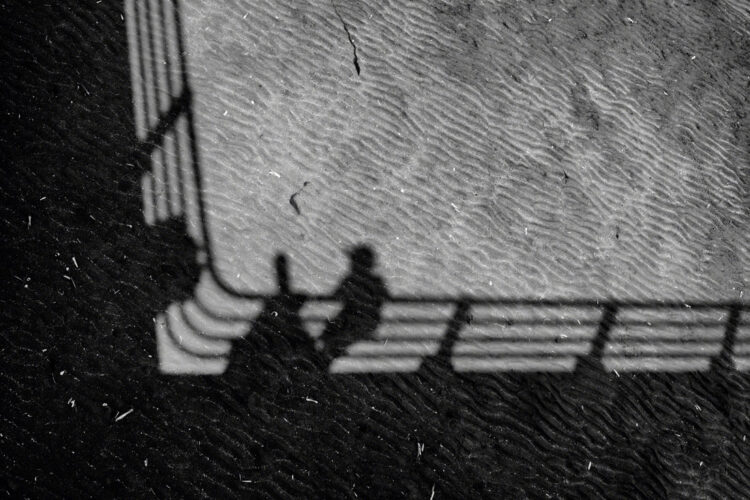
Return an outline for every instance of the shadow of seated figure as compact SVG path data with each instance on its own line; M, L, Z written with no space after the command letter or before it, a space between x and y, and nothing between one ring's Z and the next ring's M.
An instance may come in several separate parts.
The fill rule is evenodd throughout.
M375 254L369 247L361 245L354 248L350 252L351 265L349 275L345 277L335 292L333 297L343 302L343 307L339 314L327 326L319 340L327 363L342 355L348 346L356 341L366 339L374 334L380 322L381 309L388 296L387 288L381 277L372 272L375 265Z
M224 375L231 384L240 383L244 391L253 389L252 384L260 384L256 389L279 389L281 385L292 380L295 371L309 372L317 367L317 358L312 339L303 328L299 312L304 302L304 297L291 292L286 257L278 254L275 263L278 285L278 294L269 297L265 300L264 309L253 322L251 330L245 337L235 340L232 347L229 365Z

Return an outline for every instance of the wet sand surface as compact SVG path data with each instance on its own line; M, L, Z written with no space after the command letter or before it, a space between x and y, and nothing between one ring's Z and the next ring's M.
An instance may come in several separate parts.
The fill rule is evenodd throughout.
M368 242L378 255L378 272L393 293L472 293L504 296L737 300L747 279L748 11L743 2L565 3L386 4L383 8L344 2L294 5L197 2L181 2L209 234L219 274L242 291L275 292L274 254L288 253L293 286L329 294L346 272L348 246ZM440 355L427 359L417 373L334 376L292 347L286 311L267 311L233 352L233 365L221 377L167 376L157 371L154 323L170 304L192 298L202 270L190 217L145 223L141 180L152 164L137 135L124 5L96 1L1 5L4 127L0 147L6 166L0 187L4 292L0 294L1 494L10 497L503 498L742 498L750 493L750 381L748 373L717 366L700 373L609 373L586 363L573 373L455 373ZM299 214L288 200L308 182L296 198Z

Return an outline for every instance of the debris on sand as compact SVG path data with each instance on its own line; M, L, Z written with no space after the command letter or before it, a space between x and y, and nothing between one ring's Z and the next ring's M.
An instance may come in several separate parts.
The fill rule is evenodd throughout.
M119 412L115 418L115 422L117 422L123 419L135 410L131 408L131 409L124 413L125 414L120 415Z

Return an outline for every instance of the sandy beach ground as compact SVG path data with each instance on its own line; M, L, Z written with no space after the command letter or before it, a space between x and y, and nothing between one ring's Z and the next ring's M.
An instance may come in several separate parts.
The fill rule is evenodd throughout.
M20 0L0 3L0 54L7 67L1 74L0 274L0 360L0 495L16 498L646 498L744 498L750 496L750 351L747 306L736 303L748 278L748 88L750 44L748 4L742 0L621 2L599 1L432 3L279 2ZM397 344L384 326L368 338L370 349L421 350L414 372L333 373L293 347L298 296L275 294L274 256L286 252L295 290L330 292L346 271L348 245L369 243L379 258L378 270L393 295L455 294L456 311L425 319L436 334L431 342ZM153 73L163 72L156 36L160 12L179 5L192 98L177 97L174 113L157 116ZM461 304L469 292L496 297L641 298L656 311L592 305L583 336L561 339L578 327L569 311L517 307L499 320L489 307ZM221 290L209 295L193 188L184 198L164 196L164 178L193 166L186 143L197 145L214 268L236 289L275 295L243 300ZM228 370L165 372L159 350L159 320L172 310L185 328L174 328L175 351L196 347L198 361L232 358ZM502 370L461 370L456 360L474 354L514 360ZM643 365L629 372L607 368L607 349ZM733 300L717 313L686 308L682 301ZM175 139L185 162L160 170L157 163L174 151ZM553 352L573 359L563 370L550 372ZM196 120L195 143L183 129L192 109ZM537 364L521 366L514 357L524 348ZM149 213L145 187L161 189ZM701 362L668 370L680 355ZM186 328L200 306L206 324ZM145 128L145 103L157 124ZM393 313L393 301L383 307L383 320ZM671 297L677 306L657 307Z
M394 294L469 293L492 296L739 300L750 277L749 252L750 152L748 10L741 2L649 2L644 4L608 2L388 2L377 6L364 2L217 2L190 0L183 5L184 29L209 229L217 271L235 289L248 292L274 291L273 256L280 251L289 255L294 287L308 292L329 293L347 270L346 248L368 242L378 254L380 271ZM299 214L288 200L295 192Z

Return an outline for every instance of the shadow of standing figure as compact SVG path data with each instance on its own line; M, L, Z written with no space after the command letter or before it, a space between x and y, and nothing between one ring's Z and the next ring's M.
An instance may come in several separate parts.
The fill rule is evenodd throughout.
M312 339L304 329L299 312L304 303L304 297L291 292L286 255L279 254L275 259L278 289L279 293L266 299L263 310L254 321L251 331L244 337L233 342L229 365L224 375L232 385L236 385L244 391L253 392L253 384L259 384L258 390L277 389L285 382L291 382L296 371L308 373L315 371L319 364Z
M348 346L356 341L364 339L374 334L380 321L381 309L388 296L388 292L385 284L381 277L373 273L375 265L375 255L369 246L361 245L352 249L349 254L351 261L350 273L341 283L334 294L335 299L343 301L343 307L340 313L330 322L320 338L323 348L324 356L328 364L336 358L342 355Z

